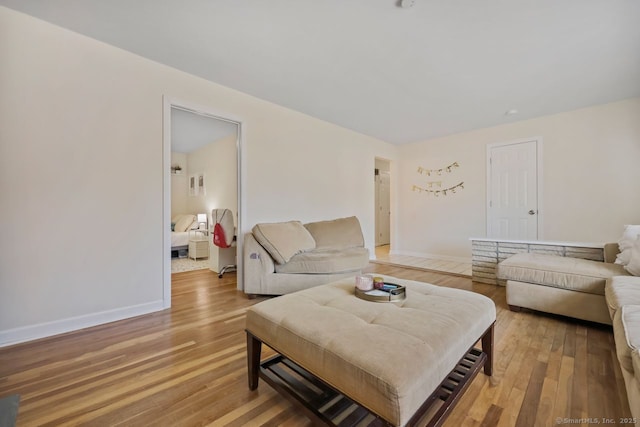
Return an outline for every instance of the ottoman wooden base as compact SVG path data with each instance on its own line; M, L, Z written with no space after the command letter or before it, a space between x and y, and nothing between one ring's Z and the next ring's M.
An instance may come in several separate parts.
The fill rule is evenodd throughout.
M258 378L261 378L285 397L301 407L309 418L320 424L343 427L358 426L364 427L389 426L388 422L322 381L293 362L279 354L260 362L262 342L247 331L247 349L249 380L249 388L254 391L258 386ZM472 347L440 385L426 400L406 426L416 425L420 420L424 426L440 426L482 367L486 375L492 375L493 324L482 338L483 351Z
M332 402L325 400L339 393L392 425L398 426L413 425L429 410L437 413L435 424L448 412L471 377L483 366L487 375L491 375L495 305L489 298L472 292L386 277L385 281L406 286L406 299L396 302L381 303L366 301L354 296L354 278L346 279L279 297L256 304L247 311L249 387L255 390L260 376L280 390L297 390L287 384L304 383L317 393L309 393L304 386L296 399L302 402L314 402L307 405L309 412L329 423L336 419L322 414ZM283 356L282 360L260 363L260 349L263 342ZM481 338L483 351L470 351ZM306 377L291 366L299 366L312 375ZM328 385L333 392L327 392L315 383ZM443 385L449 392L441 392Z

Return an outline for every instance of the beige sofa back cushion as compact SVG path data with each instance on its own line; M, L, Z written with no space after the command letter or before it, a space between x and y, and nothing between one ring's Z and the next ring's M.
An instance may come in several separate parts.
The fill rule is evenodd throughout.
M351 217L343 218L327 221L316 222L305 224L306 229L309 231L316 243L316 248L321 249L337 249L355 247L364 247L364 240L359 220L354 216Z
M355 247L343 249L329 249L309 251L298 254L292 257L290 261L285 264L275 264L275 273L298 274L330 274L341 273L351 271L360 271L368 265L369 261L369 253L367 249L363 247Z
M606 243L604 246L604 262L609 263L614 263L616 260L617 256L620 252L620 249L618 243Z
M252 232L255 238L267 251L277 264L285 264L295 255L302 252L314 249L316 247L316 243L313 237L300 221L288 221L290 222L272 223L266 223L258 224L253 227Z
M624 276L629 275L621 265L612 264L589 260L534 253L518 253L499 263L496 274L499 279L528 283L600 295L604 295L606 279L616 276Z

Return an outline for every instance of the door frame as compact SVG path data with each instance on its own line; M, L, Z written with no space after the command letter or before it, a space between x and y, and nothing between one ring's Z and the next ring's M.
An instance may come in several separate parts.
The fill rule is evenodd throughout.
M390 216L391 212L391 206L390 195L391 191L390 176L390 171L380 171L376 177L375 187L376 191L375 198L376 202L375 222L375 241L374 243L376 247L384 245L390 245L391 235L391 220ZM383 206L380 200L380 186L378 182L384 174L388 177L388 204ZM380 220L383 214L380 210L380 207L386 208L386 214L388 227L382 228L380 226ZM380 243L380 232L384 230L386 232L387 238L387 243Z
M162 212L163 218L162 223L163 249L162 253L163 261L163 270L162 274L163 280L163 309L171 308L171 236L170 232L171 210L171 176L170 172L171 162L171 108L175 107L182 110L224 121L234 123L238 126L236 147L237 159L237 182L238 200L237 213L238 221L236 231L240 234L242 229L241 225L246 213L244 211L246 204L244 197L245 168L242 153L244 149L244 135L246 131L246 121L242 118L205 106L163 95L163 150L162 161L163 193ZM237 238L237 256L237 289L242 290L243 278L242 256L238 255L243 253L243 238Z
M543 194L543 139L540 135L535 137L525 138L503 142L491 143L486 145L486 200L485 207L486 225L485 234L488 238L490 227L490 212L492 172L491 157L491 152L493 148L529 142L536 142L536 152L537 196L536 194L537 202L537 240L543 240Z
M384 162L388 167L389 181L389 243L390 251L393 246L394 228L391 217L393 211L394 201L394 193L392 183L393 179L393 175L392 171L393 167L393 161L387 158L375 156L374 159L374 171L377 167L377 161ZM374 172L374 242L373 243L374 247L373 254L370 254L371 259L376 259L375 251L378 241L378 210L376 188L376 177Z

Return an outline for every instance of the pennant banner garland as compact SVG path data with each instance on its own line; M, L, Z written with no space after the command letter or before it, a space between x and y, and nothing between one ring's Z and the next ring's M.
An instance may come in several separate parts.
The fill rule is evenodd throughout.
M455 193L460 190L464 189L464 183L463 181L453 186L447 188L443 188L443 181L431 181L426 183L426 187L422 187L417 185L413 185L412 190L422 193L433 194L436 198L441 195L446 196L451 193ZM440 169L426 169L418 166L417 173L429 176L433 174L441 175L445 172L450 174L454 168L460 167L459 162L453 162L452 164ZM434 187L439 189L435 190L434 191Z
M464 182L460 182L460 183L454 186L440 190L432 190L413 185L412 191L424 192L435 195L437 198L441 194L445 196L449 193L454 193L458 190L464 189Z
M421 174L426 174L428 177L432 174L442 175L443 171L448 173L452 172L452 169L455 168L459 167L459 164L456 162L453 163L444 168L438 169L425 169L419 166L417 172Z

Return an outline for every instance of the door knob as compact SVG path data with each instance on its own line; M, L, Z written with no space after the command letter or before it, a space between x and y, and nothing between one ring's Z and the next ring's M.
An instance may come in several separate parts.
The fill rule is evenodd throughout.
M528 213L530 215L535 215L536 213L536 211L534 210L529 210Z

